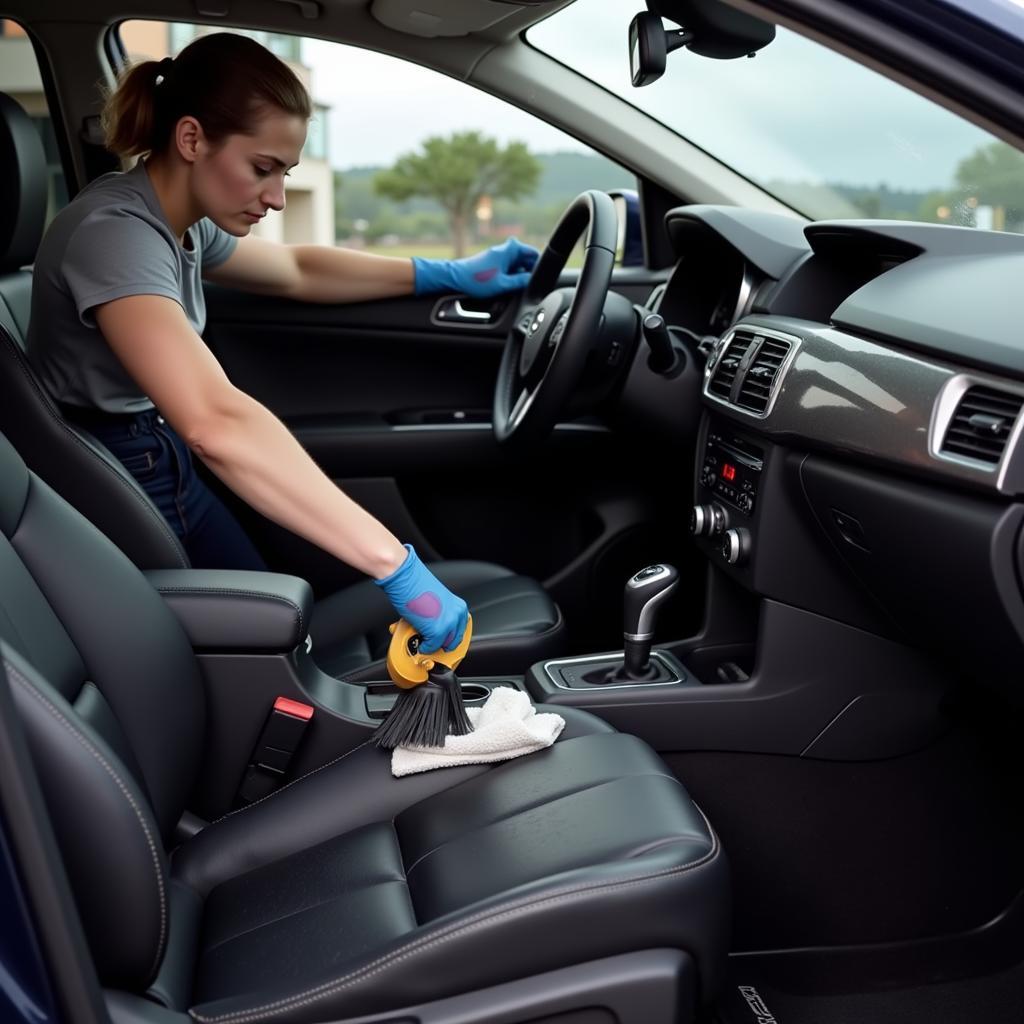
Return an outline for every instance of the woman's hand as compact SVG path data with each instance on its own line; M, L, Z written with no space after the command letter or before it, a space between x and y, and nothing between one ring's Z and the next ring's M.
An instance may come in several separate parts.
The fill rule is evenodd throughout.
M487 298L500 294L525 288L539 256L538 250L510 237L503 243L470 257L458 260L438 260L413 257L415 276L415 293L419 295L442 292L459 292L475 298Z
M450 650L458 646L466 629L468 610L466 602L449 591L421 561L412 546L407 544L408 557L399 568L389 576L374 581L382 588L400 616L406 620L423 638L421 653L430 653L439 649Z

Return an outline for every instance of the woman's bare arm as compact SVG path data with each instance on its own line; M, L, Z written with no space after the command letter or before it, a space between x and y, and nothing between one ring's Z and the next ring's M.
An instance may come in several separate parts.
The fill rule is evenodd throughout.
M338 303L374 300L412 294L414 287L413 262L407 258L381 256L346 248L313 245L290 245L250 236L239 239L233 254L224 263L203 275L211 281L246 290L311 302Z
M106 340L134 380L194 452L231 489L259 512L373 578L388 576L404 561L407 553L394 535L330 481L286 428L266 407L233 386L176 301L164 297L144 295L118 299L95 308L96 321Z

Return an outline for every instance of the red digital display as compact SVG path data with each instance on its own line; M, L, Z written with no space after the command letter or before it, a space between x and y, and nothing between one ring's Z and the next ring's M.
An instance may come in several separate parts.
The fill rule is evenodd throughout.
M721 475L724 480L729 481L733 481L736 476L736 468L731 464L725 462L722 466L722 470Z

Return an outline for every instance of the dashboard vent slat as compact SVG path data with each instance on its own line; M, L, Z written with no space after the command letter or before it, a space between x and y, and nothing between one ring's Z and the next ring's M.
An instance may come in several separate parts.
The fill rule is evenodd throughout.
M733 384L741 362L755 340L755 335L751 332L737 331L720 357L708 386L708 392L728 402Z
M789 342L771 337L765 337L746 372L735 404L743 408L759 414L766 412L778 379L779 372L789 354L791 347Z
M999 463L1024 402L1024 397L982 386L972 386L961 397L945 435L941 449L943 453L964 457L994 465Z

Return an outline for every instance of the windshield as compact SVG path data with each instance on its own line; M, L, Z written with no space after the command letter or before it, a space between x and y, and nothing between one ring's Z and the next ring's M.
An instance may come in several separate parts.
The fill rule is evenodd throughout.
M665 75L649 86L634 89L630 82L627 36L630 20L643 6L615 0L579 0L528 30L528 42L647 113L810 218L859 217L920 220L1024 232L1024 154L930 101L828 49L784 29L752 59L713 60L682 50L669 55Z
M1024 0L943 0L949 5L957 8L1019 39L1024 38Z

